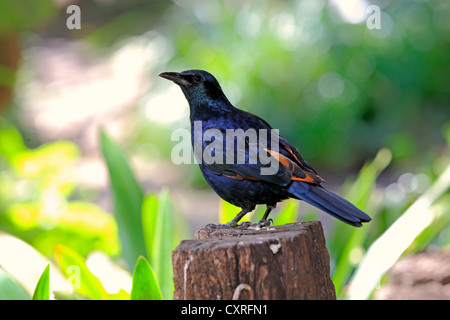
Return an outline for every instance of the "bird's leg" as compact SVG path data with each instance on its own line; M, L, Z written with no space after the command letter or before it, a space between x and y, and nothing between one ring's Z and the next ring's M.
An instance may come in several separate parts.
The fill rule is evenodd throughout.
M255 228L260 228L270 226L270 224L272 221L272 219L267 219L270 213L274 208L275 210L276 205L267 205L266 211L265 212L263 216L260 220L260 221L256 223L252 223L249 221L242 222L239 226L239 227L244 228L248 228L250 227Z
M271 223L272 219L267 220L268 217L270 213L274 208L275 210L276 204L274 205L267 205L266 211L265 212L263 216L257 224L258 226L262 227L266 226L270 226L270 221Z
M231 221L226 224L227 225L231 227L234 227L238 226L238 222L249 212L253 210L243 209L242 209Z
M207 223L206 228L210 228L227 227L233 228L238 226L238 223L245 215L246 214L253 210L254 208L250 209L243 209L229 222L225 224L208 224Z

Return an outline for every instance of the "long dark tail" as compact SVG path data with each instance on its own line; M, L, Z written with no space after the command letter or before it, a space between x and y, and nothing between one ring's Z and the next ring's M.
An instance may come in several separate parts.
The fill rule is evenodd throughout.
M360 227L362 226L362 222L367 222L371 221L371 218L348 201L331 192L320 186L301 182L293 182L289 188L288 191L292 197L302 200L312 205L338 219L353 226Z

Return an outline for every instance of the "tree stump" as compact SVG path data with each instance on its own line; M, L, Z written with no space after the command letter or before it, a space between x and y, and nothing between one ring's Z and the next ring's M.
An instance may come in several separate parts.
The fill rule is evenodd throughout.
M193 240L184 240L174 251L172 255L175 288L174 299L186 300L191 299L237 299L241 300L256 299L336 299L335 289L330 277L329 256L326 247L322 227L319 221L297 223L253 229L225 228L204 228L197 231Z

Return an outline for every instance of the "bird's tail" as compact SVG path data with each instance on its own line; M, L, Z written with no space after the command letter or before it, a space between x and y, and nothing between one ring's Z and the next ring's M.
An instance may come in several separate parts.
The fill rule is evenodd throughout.
M301 182L296 182L294 181L289 188L288 191L292 197L302 200L312 205L338 219L353 226L360 227L362 226L362 222L367 222L371 221L371 218L348 201L331 192L320 186Z

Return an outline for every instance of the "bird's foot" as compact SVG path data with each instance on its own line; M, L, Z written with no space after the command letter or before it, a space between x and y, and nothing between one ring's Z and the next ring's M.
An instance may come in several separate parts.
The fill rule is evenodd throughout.
M267 219L261 219L259 222L255 223L253 223L249 221L245 221L238 225L240 226L237 227L244 229L254 229L258 230L264 227L269 227L272 222L273 224L273 220L271 219L265 220Z
M231 221L225 224L208 224L204 227L207 228L211 229L226 228L233 228L238 227L238 225L235 221Z
M271 219L265 220L267 219L261 219L260 221L256 223L252 223L251 221L245 221L238 224L234 221L233 220L225 224L208 224L204 227L207 228L212 229L225 228L230 228L249 229L253 229L258 230L264 227L269 227L272 222L273 224L273 220Z

